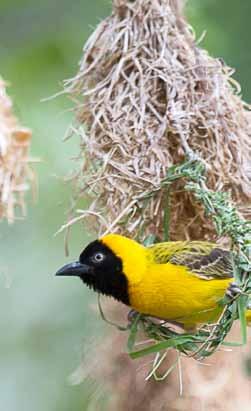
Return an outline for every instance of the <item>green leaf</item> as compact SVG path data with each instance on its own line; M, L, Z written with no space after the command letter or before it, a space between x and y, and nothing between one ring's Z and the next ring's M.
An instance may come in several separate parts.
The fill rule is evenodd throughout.
M134 319L132 323L130 328L130 332L127 343L127 347L129 352L131 352L134 348L135 343L137 335L138 327L139 322L141 317L141 314L138 314Z
M143 243L145 247L146 246L147 247L155 243L156 239L156 236L154 234L150 234L152 235L147 236Z
M180 336L175 338L171 338L167 340L150 346L138 351L130 352L129 353L131 358L135 359L147 355L165 350L169 348L175 348L181 345L191 342L191 338L186 335L184 336L181 334Z
M225 346L234 347L239 347L244 345L243 342L233 342L223 341L221 345Z
M242 343L244 346L247 342L247 326L246 317L247 301L247 297L242 295L237 299L237 301L238 313L240 321L241 327Z
M170 229L170 189L169 187L166 191L166 196L164 202L164 217L163 221L164 229L164 241L169 241L170 239L169 233Z

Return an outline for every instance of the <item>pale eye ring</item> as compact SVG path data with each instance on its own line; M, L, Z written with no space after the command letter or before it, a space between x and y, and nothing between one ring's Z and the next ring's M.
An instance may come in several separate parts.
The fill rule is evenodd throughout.
M105 257L104 254L99 252L100 253L96 253L94 256L95 263L96 262L98 262L99 263L103 261Z

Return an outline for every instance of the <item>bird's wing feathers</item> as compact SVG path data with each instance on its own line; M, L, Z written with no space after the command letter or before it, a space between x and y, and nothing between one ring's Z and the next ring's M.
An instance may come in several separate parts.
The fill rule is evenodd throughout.
M231 255L229 251L219 248L215 243L201 242L178 242L160 243L149 247L152 253L155 262L159 264L171 263L175 265L179 265L187 267L191 274L197 275L199 277L208 280L219 278L220 279L225 279L233 277L233 269Z

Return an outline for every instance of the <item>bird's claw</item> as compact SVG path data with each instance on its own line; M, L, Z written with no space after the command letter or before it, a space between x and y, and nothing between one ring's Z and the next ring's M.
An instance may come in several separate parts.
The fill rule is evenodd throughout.
M139 314L136 310L132 309L131 309L128 314L127 318L129 323L131 324L133 323L135 319Z
M230 283L226 291L226 293L225 295L231 300L237 299L235 298L242 293L242 291L238 285L236 283L232 282L233 283Z

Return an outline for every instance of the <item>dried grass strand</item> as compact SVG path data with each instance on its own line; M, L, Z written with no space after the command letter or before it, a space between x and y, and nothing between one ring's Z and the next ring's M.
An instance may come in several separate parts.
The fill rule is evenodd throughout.
M11 224L17 217L16 208L21 211L17 214L23 216L26 214L25 199L25 193L29 188L29 182L35 181L34 174L29 163L29 152L31 137L31 130L20 126L13 112L12 102L6 93L6 85L0 77L0 219L6 219Z

